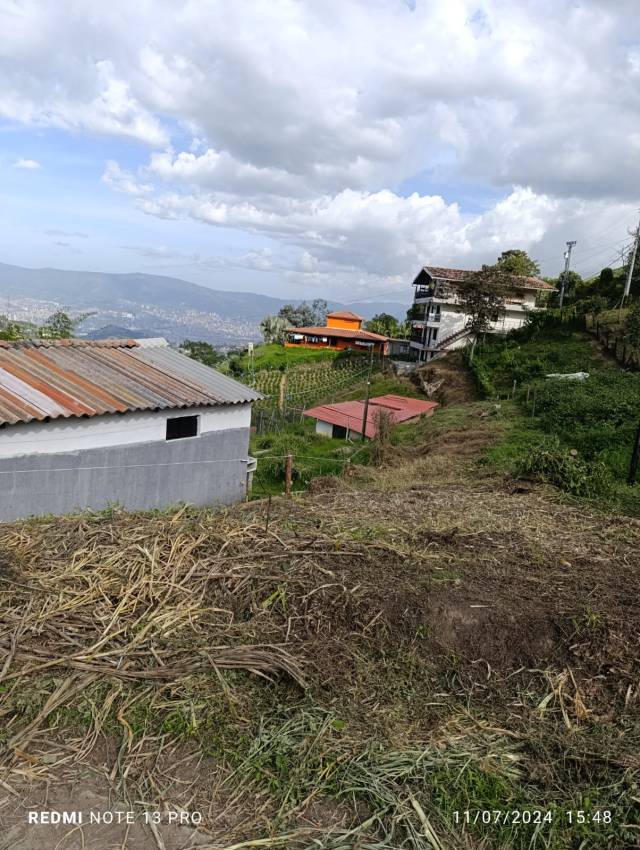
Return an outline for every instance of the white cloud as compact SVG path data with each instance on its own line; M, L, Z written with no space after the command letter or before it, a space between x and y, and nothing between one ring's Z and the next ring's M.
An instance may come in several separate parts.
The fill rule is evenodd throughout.
M37 170L41 168L41 164L37 161L32 159L19 158L14 164L15 168L26 170Z
M140 182L135 176L121 168L117 162L111 160L106 163L106 168L102 176L103 182L115 191L120 193L139 197L151 193L153 189L151 185Z
M468 265L493 259L499 251L516 246L533 249L548 271L557 271L565 238L577 238L576 262L584 245L602 245L603 263L609 241L624 239L640 186L640 23L635 0L540 0L535 4L522 0L353 0L347 4L338 0L251 0L249 6L214 0L194 0L179 7L162 1L72 0L65 7L24 0L3 23L3 49L0 59L0 116L30 125L61 127L74 132L121 136L144 143L150 149L140 170L110 160L102 179L148 214L168 219L188 219L269 237L277 243L271 256L249 250L241 261L248 268L286 271L291 278L311 285L383 290L403 285L422 261ZM484 212L469 213L455 198L492 198Z

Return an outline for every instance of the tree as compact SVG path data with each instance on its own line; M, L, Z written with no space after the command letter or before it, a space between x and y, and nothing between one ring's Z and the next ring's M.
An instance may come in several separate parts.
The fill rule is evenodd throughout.
M276 343L281 344L284 340L285 331L290 324L283 316L268 316L263 319L260 325L260 328L265 344Z
M395 317L387 313L381 313L375 315L365 323L365 330L388 337L394 338L398 336L400 331L400 324Z
M605 291L613 284L614 280L614 274L613 269L609 267L606 267L601 270L599 277L598 288Z
M326 301L322 299L316 299L310 304L305 301L297 305L291 304L286 304L279 310L278 317L285 319L288 327L295 327L322 326L326 324L328 305Z
M458 289L458 302L462 310L468 317L467 328L474 337L474 346L477 336L490 330L492 324L500 319L505 313L505 302L508 289L508 279L494 267L484 265L480 271L470 273Z
M5 340L18 340L23 338L22 331L20 324L11 320L5 315L0 315L0 339Z
M562 271L558 278L558 288L559 290L564 280L564 293L565 301L575 300L579 293L583 284L583 280L580 274L572 270L566 272Z
M58 310L48 317L38 330L38 336L44 339L52 339L71 338L77 326L93 313L84 313L73 319L64 311Z
M537 263L529 257L526 251L519 249L513 249L502 252L494 268L501 273L537 277L540 275L540 269Z
M186 352L189 357L208 366L213 367L220 363L224 358L222 354L215 349L210 343L203 341L184 340L181 345L180 348Z
M411 325L410 320L399 321L393 316L387 313L381 313L373 316L372 319L367 321L364 326L366 330L375 333L391 338L406 338L410 335L411 329Z
M317 324L322 326L326 325L328 309L328 304L326 300L322 299L315 299L312 303L312 308L314 315L314 320Z

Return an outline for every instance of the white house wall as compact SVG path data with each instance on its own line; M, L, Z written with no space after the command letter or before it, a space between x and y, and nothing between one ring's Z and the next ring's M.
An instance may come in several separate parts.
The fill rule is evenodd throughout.
M100 510L116 503L130 510L163 508L184 502L196 505L230 504L246 497L249 463L250 405L241 405L103 416L93 419L8 426L1 434L4 456L0 458L0 521L47 514L65 514L87 509ZM174 415L201 415L199 435L191 438L166 440L166 420Z
M47 422L33 422L0 428L0 459L35 454L50 454L166 441L166 419L178 416L200 415L199 434L203 435L219 431L239 429L250 429L251 404L223 405L222 406L110 414L88 418L72 418Z
M436 323L432 320L428 321L427 328L423 330L423 344L426 348L434 348L439 345L447 338L464 329L469 320L469 316L452 305L445 302L439 302L440 306L440 321ZM506 333L524 326L529 310L535 310L535 292L526 292L522 297L522 302L507 302L505 315L491 326L491 331ZM467 337L463 336L446 345L445 350L449 350L465 346L468 341ZM423 346L412 342L411 347L420 351ZM437 328L437 336L434 341L432 334Z
M329 437L333 437L333 424L319 420L316 420L316 433L323 436Z

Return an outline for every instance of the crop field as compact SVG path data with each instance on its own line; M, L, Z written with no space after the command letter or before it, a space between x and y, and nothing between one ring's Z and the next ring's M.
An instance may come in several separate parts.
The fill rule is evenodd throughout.
M333 394L345 390L364 381L368 371L368 364L364 359L340 361L338 362L295 366L283 372L276 370L264 370L256 372L251 384L267 397L255 406L257 410L278 406L281 384L284 381L285 404L289 407L301 408L329 399Z

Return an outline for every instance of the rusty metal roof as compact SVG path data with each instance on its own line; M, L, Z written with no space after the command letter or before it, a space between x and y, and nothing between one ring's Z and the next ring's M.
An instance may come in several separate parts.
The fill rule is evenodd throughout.
M262 397L259 393L169 347L165 340L154 340L152 345L141 344L135 340L64 340L0 341L0 425L59 418L91 416L132 411L153 410L234 404L255 401Z

